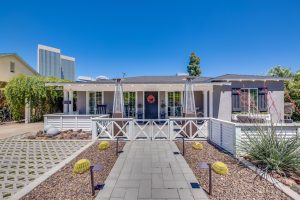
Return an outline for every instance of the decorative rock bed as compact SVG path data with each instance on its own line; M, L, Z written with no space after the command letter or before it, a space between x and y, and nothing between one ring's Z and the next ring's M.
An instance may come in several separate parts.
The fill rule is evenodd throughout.
M91 138L91 132L83 131L82 130L74 131L72 129L64 131L60 131L56 134L52 134L51 129L49 129L51 134L47 133L46 133L43 131L39 131L35 134L32 134L25 137L25 139L36 140L50 140L48 139L55 140L90 140Z
M268 181L258 176L255 172L241 164L235 159L231 156L219 150L212 145L206 142L202 142L203 146L204 146L203 150L193 150L191 142L185 142L185 155L184 157L191 168L195 174L197 178L204 190L208 191L208 177L209 177L207 169L201 169L196 165L200 162L204 162L213 163L217 161L223 162L228 166L229 170L229 174L224 176L223 175L219 175L213 172L212 175L212 195L208 195L210 199L223 199L227 200L238 199L247 199L251 200L256 199L292 199L278 189ZM177 145L182 153L182 142L176 142Z
M44 199L42 200L55 199L83 199L87 200L90 199L94 199L91 193L90 175L89 171L81 174L77 174L73 173L73 167L76 162L81 159L88 159L92 165L100 164L104 167L104 171L98 171L94 172L94 178L95 184L100 183L104 183L112 168L117 159L115 152L116 146L116 142L110 142L110 147L104 151L100 151L98 147L99 143L98 141L89 148L83 152L60 170L43 182L29 193L21 199L24 200L37 200ZM119 150L123 149L125 142L119 142ZM98 192L97 190L95 196L96 196Z

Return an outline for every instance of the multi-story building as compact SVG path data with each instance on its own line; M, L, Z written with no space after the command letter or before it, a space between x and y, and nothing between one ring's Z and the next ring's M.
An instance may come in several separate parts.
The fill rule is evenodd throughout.
M62 55L60 49L38 44L38 69L39 74L43 75L44 76L53 76L55 77L73 81L75 80L75 58L67 56Z

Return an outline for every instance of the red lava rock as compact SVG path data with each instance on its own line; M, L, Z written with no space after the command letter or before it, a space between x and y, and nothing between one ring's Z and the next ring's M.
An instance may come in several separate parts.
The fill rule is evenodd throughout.
M296 183L293 179L292 179L285 177L283 177L279 179L279 181L286 185L290 187L297 184Z
M293 174L293 176L292 174L290 178L294 180L299 186L300 184L300 176L299 176L295 174Z

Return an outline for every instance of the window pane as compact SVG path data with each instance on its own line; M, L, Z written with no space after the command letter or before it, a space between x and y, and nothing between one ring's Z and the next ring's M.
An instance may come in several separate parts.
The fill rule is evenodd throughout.
M123 93L124 97L123 95L124 101L124 108L125 116L128 117L135 117L135 104L136 100L135 96L135 92L125 92Z
M252 113L256 113L258 109L257 110L257 106L258 98L257 89L250 89L250 112Z
M174 92L168 92L168 116L175 116L175 112L174 105L175 104L174 99Z
M232 92L232 112L241 112L241 107L240 96L239 91L236 90L238 89L233 89Z
M89 113L91 114L95 114L95 92L90 92L89 95Z
M249 102L248 89L241 89L240 100L241 98L241 111L244 112L249 112L248 105L249 107Z
M181 116L181 107L182 109L181 104L181 92L175 92L174 96L175 94L175 116Z
M96 105L102 105L102 92L96 92Z

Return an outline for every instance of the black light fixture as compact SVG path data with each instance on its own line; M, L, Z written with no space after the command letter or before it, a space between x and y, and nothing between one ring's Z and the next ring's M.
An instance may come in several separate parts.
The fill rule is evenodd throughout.
M99 171L97 172L103 171L104 167L104 166L100 164L97 164L93 166L90 166L90 172L91 180L92 196L96 195L95 194L95 190L99 190L103 189L104 185L105 184L100 184L94 185L94 171Z
M211 163L201 162L196 165L201 169L208 169L209 173L209 195L212 195L212 172Z

